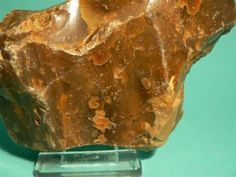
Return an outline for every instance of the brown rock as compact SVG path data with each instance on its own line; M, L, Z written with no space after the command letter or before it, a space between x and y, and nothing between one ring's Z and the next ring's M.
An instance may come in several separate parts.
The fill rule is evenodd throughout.
M112 1L96 0L92 1L82 0L72 0L63 4L41 11L23 11L17 10L7 15L0 25L0 113L13 140L28 147L39 150L61 150L73 147L95 144L102 144L141 148L154 148L163 144L182 115L183 89L184 80L193 63L210 51L219 37L234 25L236 18L236 11L234 0L209 0L205 1L195 0L171 0L167 1L153 0L116 0Z

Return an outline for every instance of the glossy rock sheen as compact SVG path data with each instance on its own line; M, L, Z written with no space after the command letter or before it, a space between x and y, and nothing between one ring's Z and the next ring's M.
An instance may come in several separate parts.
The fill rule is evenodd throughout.
M143 0L96 0L92 1L82 0L72 0L63 4L41 11L24 11L16 10L6 16L0 26L0 112L10 135L14 141L28 147L39 150L60 150L84 145L101 144L140 148L156 148L164 143L182 115L183 89L184 79L192 64L211 50L216 40L234 25L236 17L234 0Z

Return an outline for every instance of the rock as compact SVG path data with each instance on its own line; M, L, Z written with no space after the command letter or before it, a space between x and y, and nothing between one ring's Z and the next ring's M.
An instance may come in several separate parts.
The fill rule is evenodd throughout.
M11 137L16 142L30 148L43 151L62 150L74 147L97 144L116 145L125 147L149 149L158 147L164 143L182 115L183 87L185 78L193 63L210 51L219 37L233 27L236 19L236 10L234 0L210 0L206 1L196 0L149 0L116 0L112 1L96 0L92 1L82 0L72 0L42 11L26 11L16 10L7 15L0 25L0 113Z

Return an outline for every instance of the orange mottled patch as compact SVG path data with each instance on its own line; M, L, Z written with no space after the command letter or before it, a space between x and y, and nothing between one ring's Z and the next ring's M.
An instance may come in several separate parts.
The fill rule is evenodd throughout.
M33 78L32 77L31 82L34 88L38 90L42 90L44 88L43 81L38 79Z
M92 109L97 109L100 105L99 101L99 97L98 96L94 96L90 98L88 104L89 108Z
M70 141L74 134L72 133L74 133L73 124L70 120L70 116L68 116L66 110L67 112L66 106L68 103L68 95L64 94L66 93L61 93L61 94L58 101L57 106L57 108L60 113L62 117L63 132L63 137L65 137L66 138L62 141L61 142L62 147L66 147Z
M97 138L97 139L94 140L94 143L98 143L102 144L107 142L107 139L104 134L100 134Z
M98 110L95 112L95 116L92 118L93 124L94 127L99 130L103 133L108 129L110 129L112 125L111 121L106 117L105 116L105 112L102 110Z
M201 0L178 0L178 6L182 8L186 7L189 14L191 15L195 15L199 12L201 5Z
M113 103L112 102L112 100L110 96L104 96L104 101L109 104Z
M30 16L24 21L20 24L18 28L22 30L20 31L34 31L32 32L40 31L48 27L50 23L47 22L49 22L51 17L49 13L36 13Z
M97 52L91 54L89 58L90 59L92 60L94 65L100 66L106 64L109 60L111 58L111 54L108 52L101 51L97 51Z
M152 87L152 83L151 83L150 79L149 79L145 77L144 76L141 80L141 84L142 84L144 88L148 90L149 89Z
M57 107L60 112L63 113L65 110L66 103L68 99L68 96L66 94L62 93L59 99L59 101Z

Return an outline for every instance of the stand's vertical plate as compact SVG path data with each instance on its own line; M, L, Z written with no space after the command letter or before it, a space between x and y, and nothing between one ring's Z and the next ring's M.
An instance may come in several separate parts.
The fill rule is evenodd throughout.
M142 175L142 171L141 162L137 154L136 150L124 149L117 149L115 150L110 150L88 151L62 152L56 152L40 153L34 171L34 176L37 177L86 177L139 177Z

